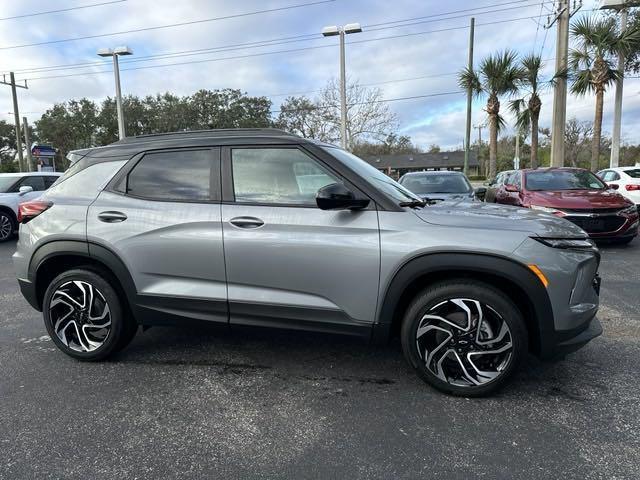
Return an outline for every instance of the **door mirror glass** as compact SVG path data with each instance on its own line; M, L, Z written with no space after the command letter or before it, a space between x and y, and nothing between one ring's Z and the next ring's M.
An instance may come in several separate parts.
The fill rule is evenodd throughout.
M505 191L513 193L518 192L519 192L519 188L515 185L511 184L507 184L506 186L505 184Z
M355 197L354 193L341 183L332 183L321 188L317 191L316 198L316 202L318 207L323 210L340 210L349 209L354 210L366 208L369 203L369 199L359 199Z
M24 195L33 191L33 187L31 186L22 186L20 187L19 188L19 195Z

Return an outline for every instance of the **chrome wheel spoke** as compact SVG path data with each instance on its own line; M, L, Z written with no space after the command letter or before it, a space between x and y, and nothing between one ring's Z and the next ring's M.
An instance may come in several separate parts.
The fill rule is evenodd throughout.
M102 346L111 332L111 311L105 298L99 290L89 283L85 281L74 280L63 284L53 294L49 306L50 319L54 326L53 330L62 343L72 350L80 352L91 352Z
M455 386L472 387L482 385L499 377L510 363L513 348L510 330L507 323L495 309L474 299L462 298L454 298L431 307L422 317L416 331L415 341L418 353L426 368L439 379Z

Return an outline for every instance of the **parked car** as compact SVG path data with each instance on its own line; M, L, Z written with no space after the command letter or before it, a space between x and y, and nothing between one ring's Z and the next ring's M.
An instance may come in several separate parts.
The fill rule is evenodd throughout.
M79 360L101 360L127 346L139 326L202 321L229 326L272 327L346 334L381 343L399 334L407 361L427 383L445 392L473 396L484 395L504 385L529 351L548 359L579 348L602 332L597 315L599 251L580 228L555 216L475 202L462 205L445 202L431 206L380 171L341 148L270 129L241 129L167 134L126 138L108 146L72 152L77 160L60 181L39 199L20 205L21 233L13 260L21 291L32 306L43 313L45 325L57 348Z
M490 203L496 203L496 198L498 191L503 190L507 179L514 171L504 171L497 174L495 178L489 181L484 197L484 201Z
M575 168L544 168L513 171L508 175L504 185L496 192L496 203L525 207L554 214L572 222L587 232L591 238L619 243L629 243L638 233L638 211L634 204L615 191L611 190L595 175L588 170Z
M600 177L609 187L614 189L634 203L640 212L640 167L636 166L634 167L619 167L603 170L597 173Z
M18 223L17 219L18 211L18 204L35 198L52 185L62 174L60 173L44 173L37 172L33 173L6 173L0 174L0 242L4 242L10 239L18 229Z
M433 203L439 201L451 200L468 202L476 200L475 192L464 173L452 171L423 171L421 172L413 172L405 174L399 179L399 183L409 190L423 199Z

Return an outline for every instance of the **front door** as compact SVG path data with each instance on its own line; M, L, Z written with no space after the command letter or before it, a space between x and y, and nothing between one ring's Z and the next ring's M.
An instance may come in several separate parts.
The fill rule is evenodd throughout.
M319 160L299 147L235 147L223 150L223 192L222 219L230 317L231 324L282 326L289 328L360 333L368 332L375 317L379 279L380 253L377 211L372 201L366 210L323 211L316 206L315 195L318 189L331 183L342 182L358 195L365 196Z
M102 192L88 210L87 231L89 241L110 249L121 259L131 274L136 287L138 304L148 323L160 323L183 318L228 323L228 316L221 222L219 149L198 149L174 150L149 152L130 162L116 180L114 186Z

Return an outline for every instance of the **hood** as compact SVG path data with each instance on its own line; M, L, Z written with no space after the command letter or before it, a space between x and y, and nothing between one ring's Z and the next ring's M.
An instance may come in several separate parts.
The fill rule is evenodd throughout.
M521 231L548 238L565 238L586 237L587 235L582 229L565 219L543 212L533 211L529 209L481 202L468 202L453 201L449 202L443 202L415 210L416 215L425 222L438 225L491 230L495 230L498 236L500 230Z
M530 204L561 209L593 209L616 208L622 208L628 205L628 201L620 194L612 190L566 190L562 191L527 191L527 200Z

